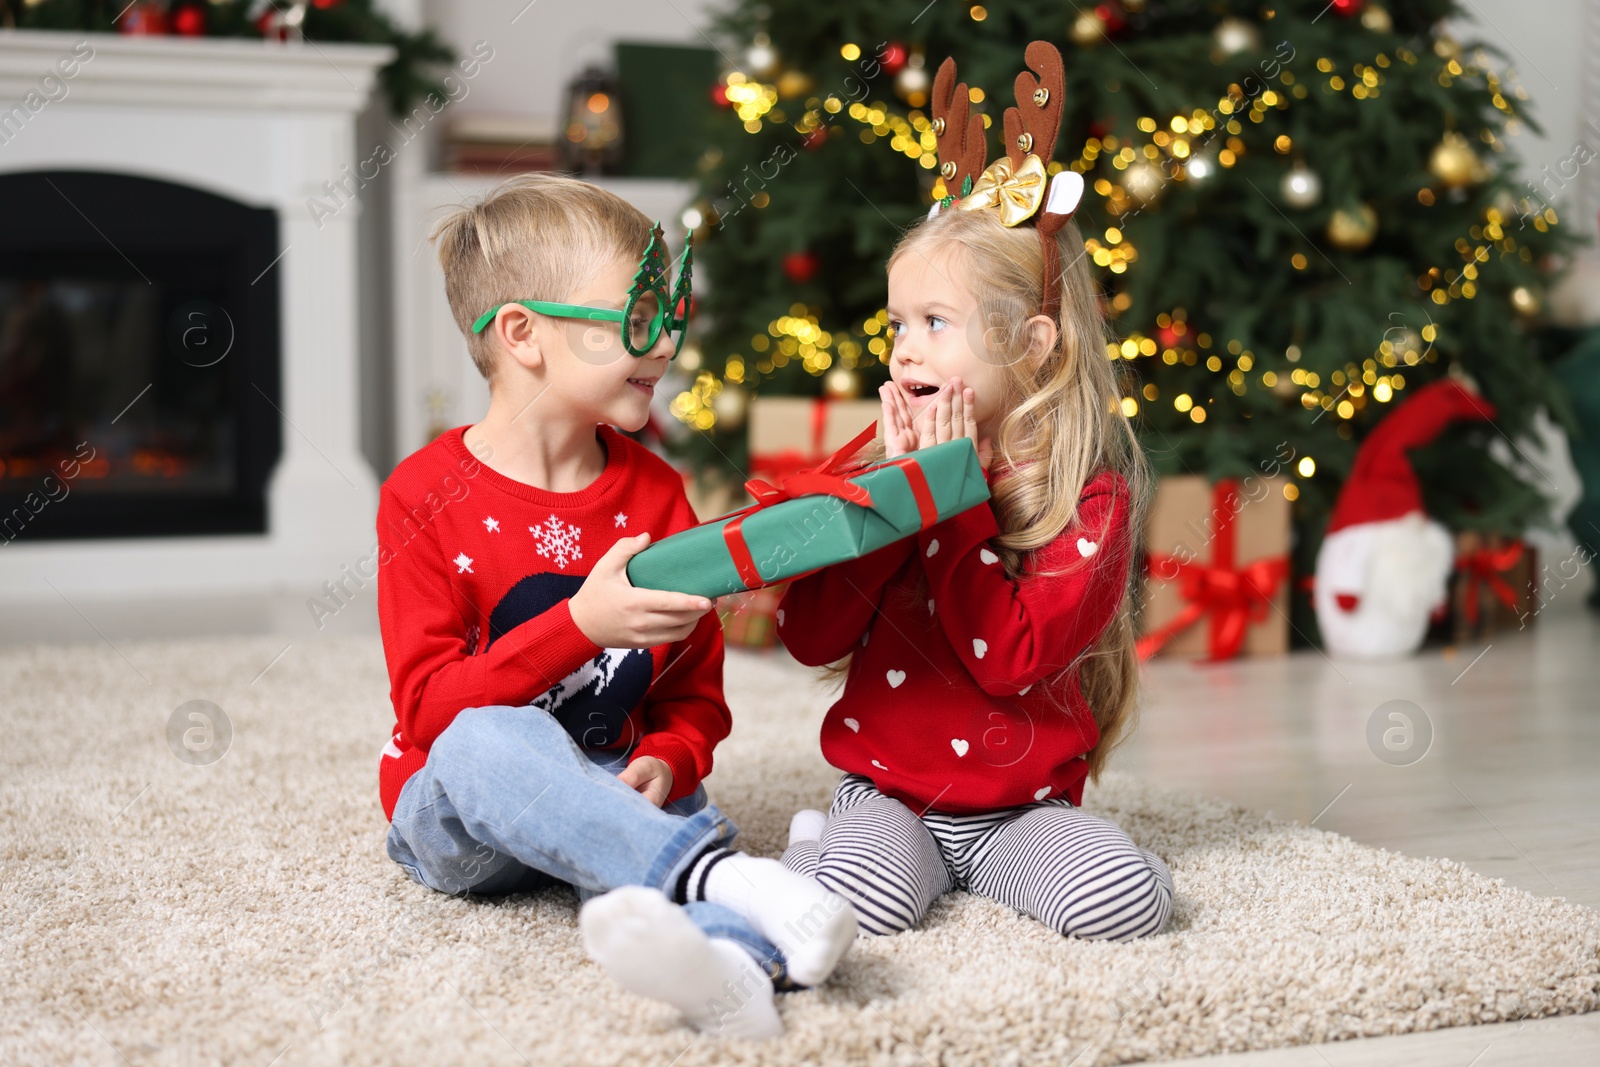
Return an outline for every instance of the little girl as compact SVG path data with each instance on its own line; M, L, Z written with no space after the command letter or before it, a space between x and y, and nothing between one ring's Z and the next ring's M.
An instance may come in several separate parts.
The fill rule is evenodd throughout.
M1026 913L1065 935L1122 941L1160 932L1172 908L1172 882L1165 864L1114 824L1079 809L1086 778L1096 777L1132 719L1138 683L1128 602L1132 538L1147 477L1141 451L1121 410L1115 364L1106 357L1104 324L1076 225L1007 225L995 210L959 203L931 215L904 236L889 259L887 309L893 340L890 382L882 387L881 457L889 458L964 436L974 439L993 499L856 561L831 567L790 584L776 616L782 641L801 663L819 667L848 657L843 692L824 720L820 743L829 763L845 772L827 813L797 813L783 863L851 900L864 933L885 934L908 929L942 893L963 888Z

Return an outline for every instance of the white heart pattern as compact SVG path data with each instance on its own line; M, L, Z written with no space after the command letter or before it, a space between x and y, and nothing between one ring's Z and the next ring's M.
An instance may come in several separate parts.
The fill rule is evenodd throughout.
M887 769L883 764L876 759L871 760L872 765L880 769Z
M1047 797L1051 792L1051 787L1047 786L1041 788L1034 793L1035 801L1041 801Z
M980 659L984 658L988 648L986 641L980 638L973 641L973 647L975 656Z
M841 721L853 732L859 732L860 726L859 721L851 717L846 717Z
M892 688L897 688L906 680L906 672L901 670L892 670L886 671L886 677L888 682Z
M780 627L784 624L785 618L785 611L781 608L776 611L776 619L777 623Z
M1019 690L1018 696L1024 696L1030 691L1032 687L1032 682L1029 685L1020 691Z
M967 753L969 749L969 742L963 739L952 739L950 743L958 757L964 757Z
M930 615L934 613L935 609L935 601L930 598L927 602L928 612L929 610Z
M1097 543L1080 537L1077 541L1077 548L1081 557L1087 557L1095 553L1098 547Z
M939 549L939 541L936 539L932 539L929 543L925 553L927 557L931 557L936 554Z
M991 565L998 562L999 557L989 549L985 548L980 550L980 558L983 563Z

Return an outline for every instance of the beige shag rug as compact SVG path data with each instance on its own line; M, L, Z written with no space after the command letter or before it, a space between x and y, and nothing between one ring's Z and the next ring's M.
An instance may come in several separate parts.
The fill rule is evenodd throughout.
M1131 945L1068 941L993 903L957 893L936 906L920 930L858 944L826 987L780 998L787 1036L758 1046L696 1037L667 1008L626 995L581 953L570 891L488 902L450 898L416 887L384 856L374 766L392 720L377 639L321 638L284 646L283 638L11 649L0 653L0 858L1 1062L9 1064L605 1064L689 1067L708 1063L1092 1064L1264 1048L1594 1009L1600 996L1600 914L1493 882L1449 861L1412 859L1114 774L1087 801L1170 862L1179 898L1169 933ZM835 775L817 756L816 735L828 695L784 655L733 654L727 684L737 723L709 786L755 853L776 854L794 808L825 805ZM171 712L189 699L214 700L233 723L231 750L210 767L180 763L166 741Z

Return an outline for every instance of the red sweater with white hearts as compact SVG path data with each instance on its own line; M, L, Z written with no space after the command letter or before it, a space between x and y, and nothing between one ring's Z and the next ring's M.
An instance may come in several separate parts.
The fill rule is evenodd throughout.
M1029 554L1022 580L1009 579L987 541L1001 532L987 502L855 561L836 565L790 584L778 614L780 638L799 662L816 667L852 655L846 684L821 726L822 752L832 766L869 777L880 791L920 811L972 813L1015 807L1058 795L1080 804L1088 767L1084 757L1100 736L1071 663L1097 639L1122 605L1130 564L1127 489L1120 476L1102 471L1083 488L1073 523L1056 539Z
M697 523L679 474L658 456L605 424L596 431L608 457L602 475L577 493L555 493L514 481L480 463L463 444L464 426L448 431L401 463L382 488L378 518L379 618L397 723L379 763L380 797L389 819L405 781L424 765L431 745L464 708L537 705L556 717L582 747L661 757L673 770L671 801L688 795L712 769L712 748L728 735L731 723L722 688L723 638L718 614L709 611L685 640L648 649L601 648L588 639L573 621L568 603L593 565L617 540L649 531L654 542Z

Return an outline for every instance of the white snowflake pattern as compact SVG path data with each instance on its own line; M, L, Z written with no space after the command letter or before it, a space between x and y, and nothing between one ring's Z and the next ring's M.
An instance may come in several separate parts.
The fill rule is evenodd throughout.
M616 516L614 516L615 527L621 528L625 527L628 521L628 516L624 513L619 512Z
M581 528L567 524L552 514L539 526L529 526L529 531L535 541L538 554L554 562L564 570L569 562L583 558L580 542Z
M475 573L472 569L472 565L474 561L463 552L459 554L453 561L458 567L458 573Z
M498 520L491 516L482 520L487 532L499 532L500 528Z

